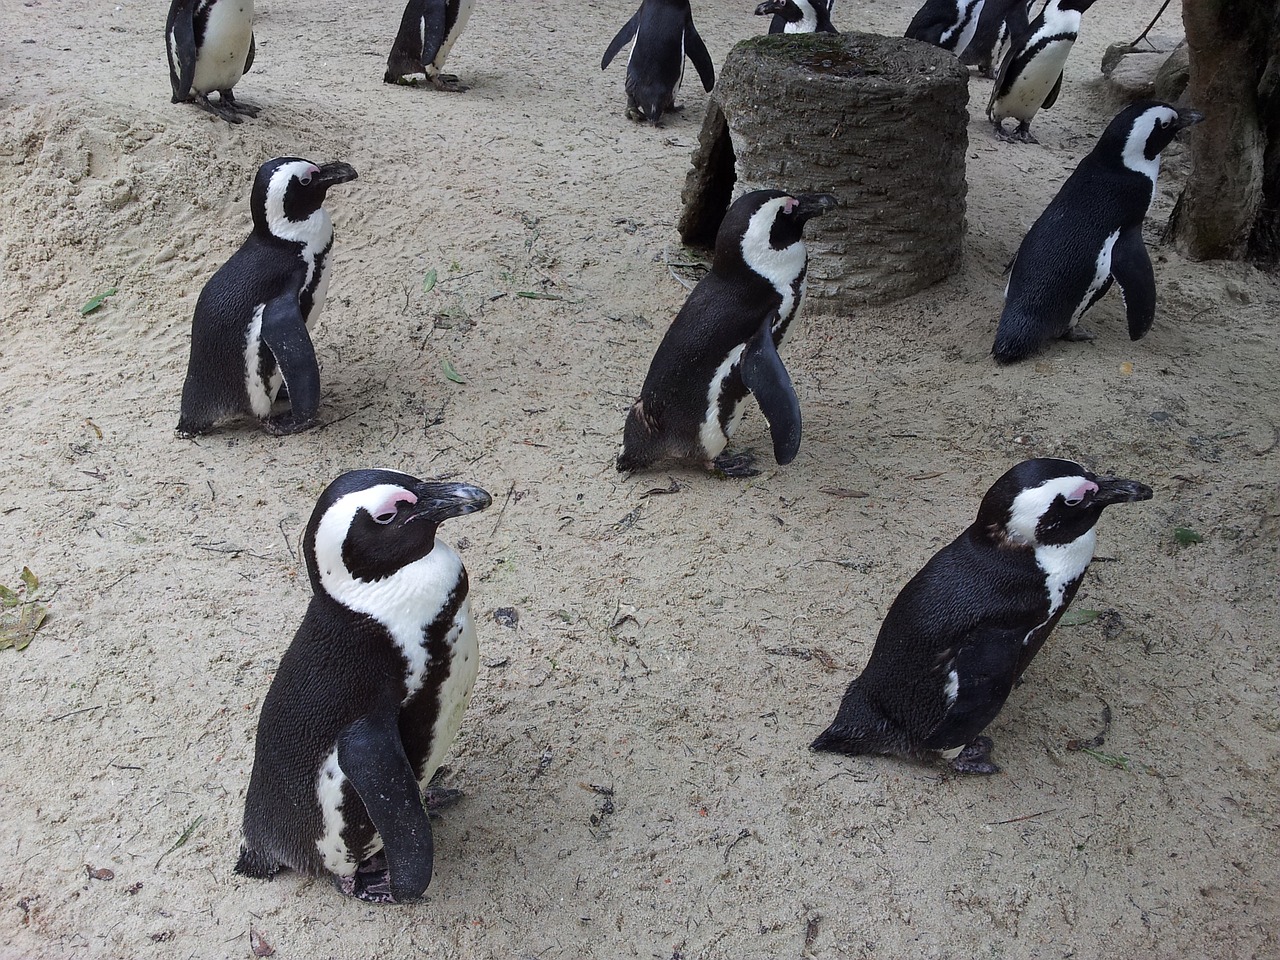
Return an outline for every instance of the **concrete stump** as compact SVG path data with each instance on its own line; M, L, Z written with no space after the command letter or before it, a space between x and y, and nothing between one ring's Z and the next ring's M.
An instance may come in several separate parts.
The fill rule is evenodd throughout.
M829 192L840 198L841 207L806 226L809 250L808 299L813 310L838 313L849 306L890 301L910 295L951 275L960 265L965 224L968 72L951 54L918 41L855 33L839 35L767 35L735 45L721 70L682 196L684 207L678 226L684 243L710 246L732 195L769 187L795 192Z

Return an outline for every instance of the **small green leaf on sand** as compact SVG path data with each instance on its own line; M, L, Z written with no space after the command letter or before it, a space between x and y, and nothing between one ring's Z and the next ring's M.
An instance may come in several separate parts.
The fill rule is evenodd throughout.
M169 848L160 856L156 862L156 867L158 867L161 861L168 855L186 844L196 829L205 819L204 815L200 815L191 822L170 848Z
M566 299L558 294L547 293L536 291L518 291L516 294L517 297L529 299L559 301Z
M12 612L7 612L0 619L0 650L11 648L20 651L27 648L47 617L48 611L46 605L36 602L39 592L39 580L30 568L24 566L21 576L22 586L18 591L0 584L0 610L13 611L16 607L17 614L16 619Z
M424 277L422 287L424 293L428 293L433 289L437 282L438 276L437 270L433 268L427 271Z
M450 360L446 359L441 362L442 370L446 378L451 381L460 384L465 384L465 380L458 372Z
M1174 540L1179 547L1186 547L1194 544L1198 544L1204 542L1204 537L1195 531L1187 527L1179 526L1174 528Z
M80 312L82 316L89 314L101 307L106 300L117 293L117 288L112 287L89 299L82 307Z
M1073 626L1086 624L1097 620L1101 615L1101 611L1085 609L1083 610L1068 610L1062 617L1059 622L1061 626Z
M1093 758L1099 762L1117 769L1129 770L1131 761L1127 757L1120 756L1089 748L1085 748L1080 751Z

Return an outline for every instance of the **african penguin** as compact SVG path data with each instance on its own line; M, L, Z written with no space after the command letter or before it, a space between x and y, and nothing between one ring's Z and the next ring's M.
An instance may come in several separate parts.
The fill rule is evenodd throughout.
M474 5L474 0L408 0L399 29L390 53L384 79L385 83L403 83L405 77L423 73L436 89L457 92L468 90L467 86L460 83L455 75L442 73L446 59L465 26Z
M357 178L356 170L342 162L317 165L301 158L281 157L264 162L256 174L250 199L254 229L237 252L213 275L199 296L193 318L189 365L183 389L178 435L186 438L209 431L219 419L237 413L256 416L270 433L289 434L315 426L320 397L319 371L310 333L322 308L329 282L334 227L323 205L328 188ZM287 389L290 412L271 416L282 385Z
M166 42L173 103L192 102L229 122L241 123L243 116L257 117L259 109L236 100L231 90L253 63L255 50L252 29L255 0L172 0L166 23ZM216 91L221 95L218 103L210 102L209 94Z
M775 189L747 193L732 204L719 228L711 270L695 287L657 348L639 397L627 414L622 451L616 460L618 471L641 470L669 461L695 464L733 476L754 476L749 454L733 458L720 456L743 414L747 393L753 394L769 422L777 463L788 464L798 451L801 430L799 402L778 353L803 298L808 255L802 236L805 222L836 207L838 201L829 194L789 195Z
M1012 689L1072 601L1093 556L1096 539L1095 525L1107 505L1151 499L1152 489L1135 481L1095 475L1077 463L1056 458L1024 461L1003 475L984 495L975 522L953 542L938 552L905 586L888 610L865 669L847 688L833 724L812 743L812 748L848 754L894 754L922 759L939 753L963 773L994 773L999 769L990 761L991 739L980 735L1000 711Z
M768 33L813 33L817 32L838 33L831 20L831 15L834 5L834 0L765 0L755 10L756 16L773 15Z
M978 16L975 30L967 45L956 50L962 64L978 66L977 72L980 77L993 78L992 62L1005 40L1018 38L1024 33L1029 25L1030 12L1036 0L985 0Z
M1035 354L1051 339L1084 340L1093 338L1078 325L1081 316L1106 293L1114 279L1124 296L1130 338L1137 341L1147 333L1154 319L1156 295L1153 268L1142 237L1143 222L1153 195L1161 152L1180 130L1203 119L1199 113L1155 101L1140 101L1125 108L1111 121L1091 152L1084 157L1028 232L1013 261L992 353L999 363L1012 363Z
M357 470L341 475L321 494L305 531L303 548L314 594L300 628L283 655L262 706L243 823L243 844L235 870L250 877L269 878L284 867L309 875L331 875L342 893L373 902L401 902L421 897L433 874L433 839L422 795L456 737L478 670L478 645L469 603L467 573L456 551L435 537L441 521L482 510L492 503L486 491L466 484L423 481L389 470Z
M1078 33L1082 15L1095 0L1050 0L1022 35L1014 39L1002 62L986 112L1001 139L1037 143L1030 133L1030 122L1041 107L1048 108L1055 103L1061 86L1065 64ZM1004 118L1013 118L1019 121L1013 134L1007 133L1002 126Z
M624 44L634 41L628 57L625 85L627 96L627 118L638 121L649 120L656 128L666 112L684 109L674 103L681 85L686 55L693 63L707 92L714 87L714 68L709 54L694 25L689 0L642 0L640 7L608 45L601 62L601 69L605 70Z
M905 37L934 45L958 55L967 47L975 32L985 0L927 0L916 13L906 31Z

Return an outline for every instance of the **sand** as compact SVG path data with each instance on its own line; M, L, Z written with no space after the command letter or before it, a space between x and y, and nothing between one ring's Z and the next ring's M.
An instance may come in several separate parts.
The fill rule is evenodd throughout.
M962 273L908 300L836 316L805 315L783 352L804 408L805 439L795 463L774 467L764 418L752 408L737 437L767 468L745 483L676 470L623 478L612 469L625 411L695 271L672 226L707 95L691 82L686 113L658 131L623 119L622 62L602 74L598 57L633 8L623 0L481 1L449 64L473 89L461 95L386 86L380 80L400 7L261 0L256 67L235 89L263 115L237 128L169 99L161 3L16 0L0 10L2 267L0 581L14 587L25 564L41 578L50 616L27 650L0 650L5 745L0 771L0 957L248 957L253 942L281 958L1278 957L1277 477L1276 280L1245 265L1187 262L1158 240L1185 171L1185 150L1171 147L1147 227L1161 299L1153 331L1132 344L1115 291L1091 311L1094 344L1055 344L1038 360L1001 370L988 357L1008 262L1029 225L1117 108L1097 74L1104 46L1136 35L1154 11L1114 2L1090 10L1057 107L1036 119L1039 147L997 143L982 116L990 81L971 80L968 232ZM436 824L435 878L421 904L380 908L340 898L327 881L284 874L269 884L232 873L260 703L310 595L297 544L318 493L343 469L373 465L476 482L493 493L494 507L441 528L468 565L484 660L446 781L467 795ZM1107 511L1096 561L1073 607L1097 619L1057 630L992 728L1001 775L961 779L919 762L810 754L903 582L971 521L984 489L1014 462L1033 455L1065 455L1154 486L1155 500ZM333 283L317 340L325 427L279 440L244 422L193 442L174 438L192 311L202 285L248 233L247 188L259 163L280 153L351 162L361 177L329 194L337 234ZM748 2L702 0L696 19L717 65L737 39L765 29ZM902 4L840 0L838 25L900 35L914 10ZM1101 732L1106 708L1112 722L1093 754L1066 747ZM80 306L111 286L118 292L87 317ZM1203 539L1180 547L1176 527Z

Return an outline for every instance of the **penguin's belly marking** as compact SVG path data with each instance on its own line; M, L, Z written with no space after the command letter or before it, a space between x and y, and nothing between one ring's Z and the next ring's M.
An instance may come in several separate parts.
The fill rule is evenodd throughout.
M1027 646L1034 636L1051 621L1063 605L1068 587L1082 577L1092 560L1096 543L1096 529L1091 529L1070 543L1062 545L1042 545L1035 548L1036 563L1044 574L1048 601L1048 613L1044 620L1031 629L1024 637L1022 645Z
M420 786L425 789L447 755L459 732L464 714L469 705L478 671L479 653L478 639L468 600L463 601L445 641L449 648L448 674L440 685L438 693L439 711L432 731L430 752L417 772Z
M342 809L347 778L339 766L336 745L322 765L317 780L317 796L324 831L315 843L326 870L340 876L349 876L356 871L357 864L341 834L345 826L345 820ZM381 846L381 839L375 834L369 854L375 853Z
M714 458L722 452L742 415L745 399L737 403L727 423L722 423L720 398L726 381L738 364L745 349L745 343L734 347L712 376L706 397L707 405L705 417L698 434L703 450L709 458Z
M1108 236L1099 252L1095 266L1095 273L1087 290L1072 316L1069 327L1075 327L1080 318L1096 301L1101 294L1102 289L1110 278L1112 253L1113 247L1119 236L1119 229Z
M270 416L273 401L278 392L282 379L278 368L264 381L262 355L264 349L261 339L261 327L265 304L259 304L254 311L253 317L247 332L244 350L245 364L245 386L251 410L259 419Z
M1041 107L1062 72L1074 42L1073 37L1051 40L1023 67L1022 71L1014 80L1010 89L996 105L996 113L999 118L1011 117L1028 123Z
M201 93L231 89L242 77L251 41L254 10L253 0L219 0L209 11L192 81L192 89Z
M432 64L425 65L427 76L433 80L442 71L450 52L463 30L474 5L474 0L461 0L455 22L443 42Z
M319 276L310 295L310 307L305 316L305 324L309 333L313 332L326 299L331 275L332 258L330 254L331 249L327 248L318 255L319 265ZM308 279L314 274L315 260L310 263L311 272L309 272Z

